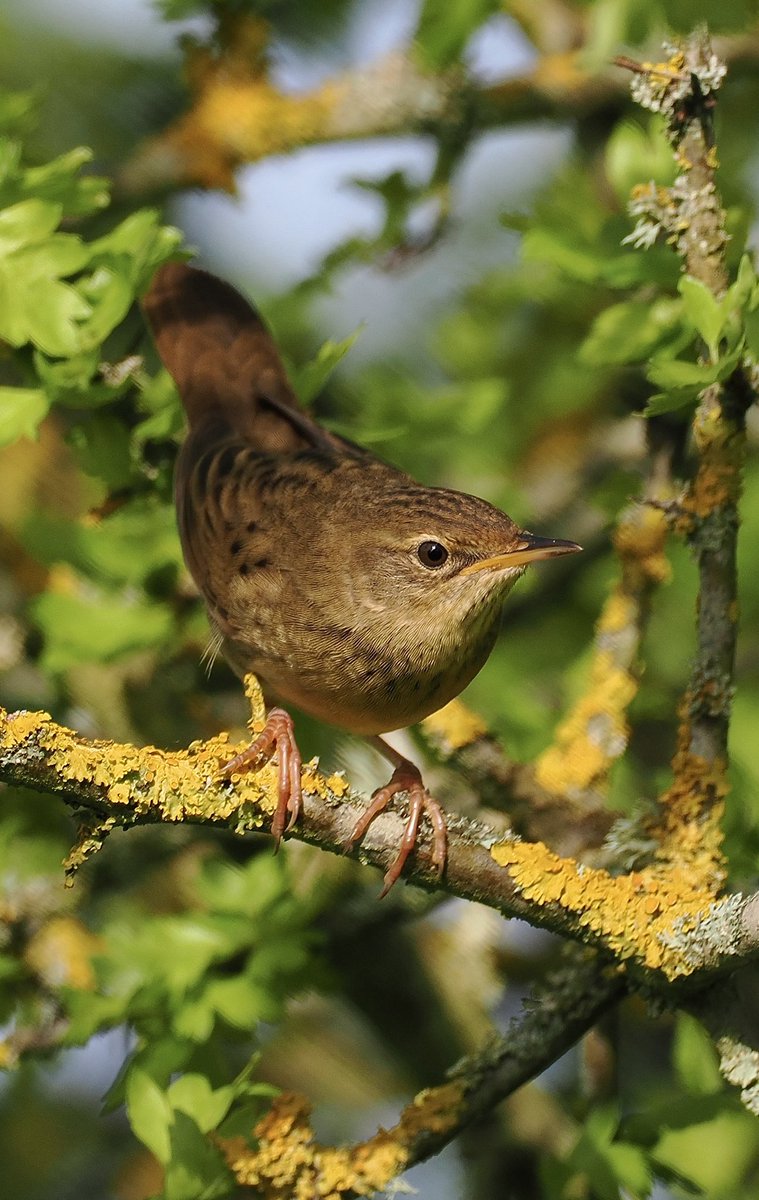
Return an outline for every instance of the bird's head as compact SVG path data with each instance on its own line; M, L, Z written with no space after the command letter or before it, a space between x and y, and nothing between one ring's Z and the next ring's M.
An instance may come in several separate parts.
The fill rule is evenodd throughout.
M581 547L570 541L541 537L520 529L510 517L482 499L447 489L400 484L390 479L388 488L379 487L360 507L349 514L350 537L345 548L345 566L354 598L365 609L420 628L420 635L427 636L428 630L419 623L430 622L430 633L448 623L462 625L479 613L496 609L529 565L546 559L579 551Z

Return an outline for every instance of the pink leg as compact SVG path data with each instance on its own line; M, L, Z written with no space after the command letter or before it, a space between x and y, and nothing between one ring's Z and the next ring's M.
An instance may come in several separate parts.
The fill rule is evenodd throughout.
M303 806L301 782L301 757L296 743L292 718L283 709L273 708L269 712L264 729L244 751L238 755L221 770L220 774L225 777L244 772L266 762L276 753L278 758L278 801L272 822L271 832L275 840L275 854L279 847L283 834L292 828L301 814Z
M373 793L369 806L355 827L348 842L348 850L361 839L375 818L385 810L394 796L403 792L408 793L409 815L397 855L386 872L380 897L384 897L400 876L407 860L415 846L422 814L426 812L433 829L432 864L440 878L444 869L447 851L447 833L444 812L425 788L419 769L380 738L372 738L373 742L382 753L397 765L388 784Z

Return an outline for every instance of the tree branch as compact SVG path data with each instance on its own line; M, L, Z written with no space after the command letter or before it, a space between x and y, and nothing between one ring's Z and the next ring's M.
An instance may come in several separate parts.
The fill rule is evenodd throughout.
M727 789L727 741L733 685L738 613L736 555L741 476L745 447L744 414L754 397L742 367L722 385L713 385L702 393L692 428L698 458L695 476L676 510L675 527L687 537L698 565L697 646L691 677L683 699L673 784L661 798L658 815L649 830L657 840L659 861L686 864L716 894L725 877L721 851L721 818ZM667 63L649 64L633 76L633 94L643 106L664 114L680 174L659 205L657 220L678 251L685 272L700 281L719 299L729 282L723 253L726 242L725 217L715 182L716 156L713 138L713 109L725 66L714 54L707 33L699 31L673 52Z
M575 951L561 970L552 973L535 992L505 1036L496 1040L479 1054L465 1059L451 1070L445 1083L420 1092L404 1109L396 1125L353 1147L326 1147L316 1142L309 1120L310 1107L305 1098L289 1093L275 1099L271 1110L255 1128L256 1147L253 1151L241 1138L223 1143L224 1154L239 1184L258 1188L264 1196L287 1194L328 1194L338 1200L370 1195L385 1188L398 1174L437 1153L466 1127L557 1059L622 995L625 986L619 973L602 965L596 957Z
M704 918L712 919L737 898L715 902L714 893L677 862L666 870L659 864L620 877L557 855L541 843L527 844L456 816L449 819L449 851L443 888L450 894L479 902L609 953L653 987L677 978L695 985L702 973L710 974L736 966L735 949L708 947L708 963L695 932ZM119 824L182 822L220 826L239 834L267 829L276 803L277 770L271 764L231 781L219 781L218 771L236 753L224 734L176 753L86 739L52 722L47 713L6 714L0 709L0 779L61 795L68 804L92 811L99 820L94 829L85 823L83 844L68 858L72 870L101 844L100 829ZM290 836L341 854L364 802L350 794L343 775L323 776L312 762L303 769L304 815ZM384 870L396 854L404 823L399 814L382 813L352 856ZM431 891L440 887L426 838L407 867L406 879ZM258 703L251 727L262 727ZM757 953L753 944L745 954Z
M268 78L266 59L267 24L247 14L227 21L220 49L216 53L194 44L189 47L185 66L191 97L187 111L138 149L116 180L116 193L135 195L195 186L235 191L235 173L242 165L311 145L363 138L420 133L450 140L450 129L458 129L464 145L468 130L484 131L558 116L562 120L606 109L615 101L621 105L625 95L619 75L611 69L588 71L582 52L588 24L569 11L561 36L547 35L524 6L518 17L536 40L539 54L530 70L491 86L477 86L458 65L436 72L423 69L412 46L359 69L348 69L310 92L293 94L280 91ZM723 39L722 52L732 60L753 62L759 54L759 42L754 36Z

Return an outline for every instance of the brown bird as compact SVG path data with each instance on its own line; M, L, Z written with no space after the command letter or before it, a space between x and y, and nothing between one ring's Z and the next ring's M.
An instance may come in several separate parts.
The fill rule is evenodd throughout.
M256 312L232 286L205 272L178 262L159 268L143 304L161 358L175 380L190 426L176 466L175 495L180 536L187 565L206 603L211 624L229 662L240 675L252 671L278 700L354 733L367 735L396 767L389 784L375 792L348 845L358 840L396 793L408 792L410 813L398 853L385 876L383 894L394 884L415 844L421 816L425 811L433 827L433 865L441 874L447 857L444 813L426 790L418 769L376 735L418 722L457 695L483 666L496 640L502 603L529 563L581 549L573 542L533 536L483 499L448 489L425 486L356 445L324 429L299 407L272 339ZM273 707L262 734L224 769L227 775L278 755L279 791L272 831L277 843L302 813L301 762L289 714Z

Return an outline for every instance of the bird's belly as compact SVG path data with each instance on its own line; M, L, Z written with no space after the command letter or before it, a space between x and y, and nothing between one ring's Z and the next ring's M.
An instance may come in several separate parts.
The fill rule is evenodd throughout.
M459 694L479 671L492 650L496 634L493 629L466 653L438 658L426 667L418 667L401 656L368 661L348 650L337 656L306 656L300 661L295 658L276 662L248 654L242 668L256 673L281 703L295 707L319 720L358 734L378 734L417 723ZM240 657L232 653L227 656L240 670Z

